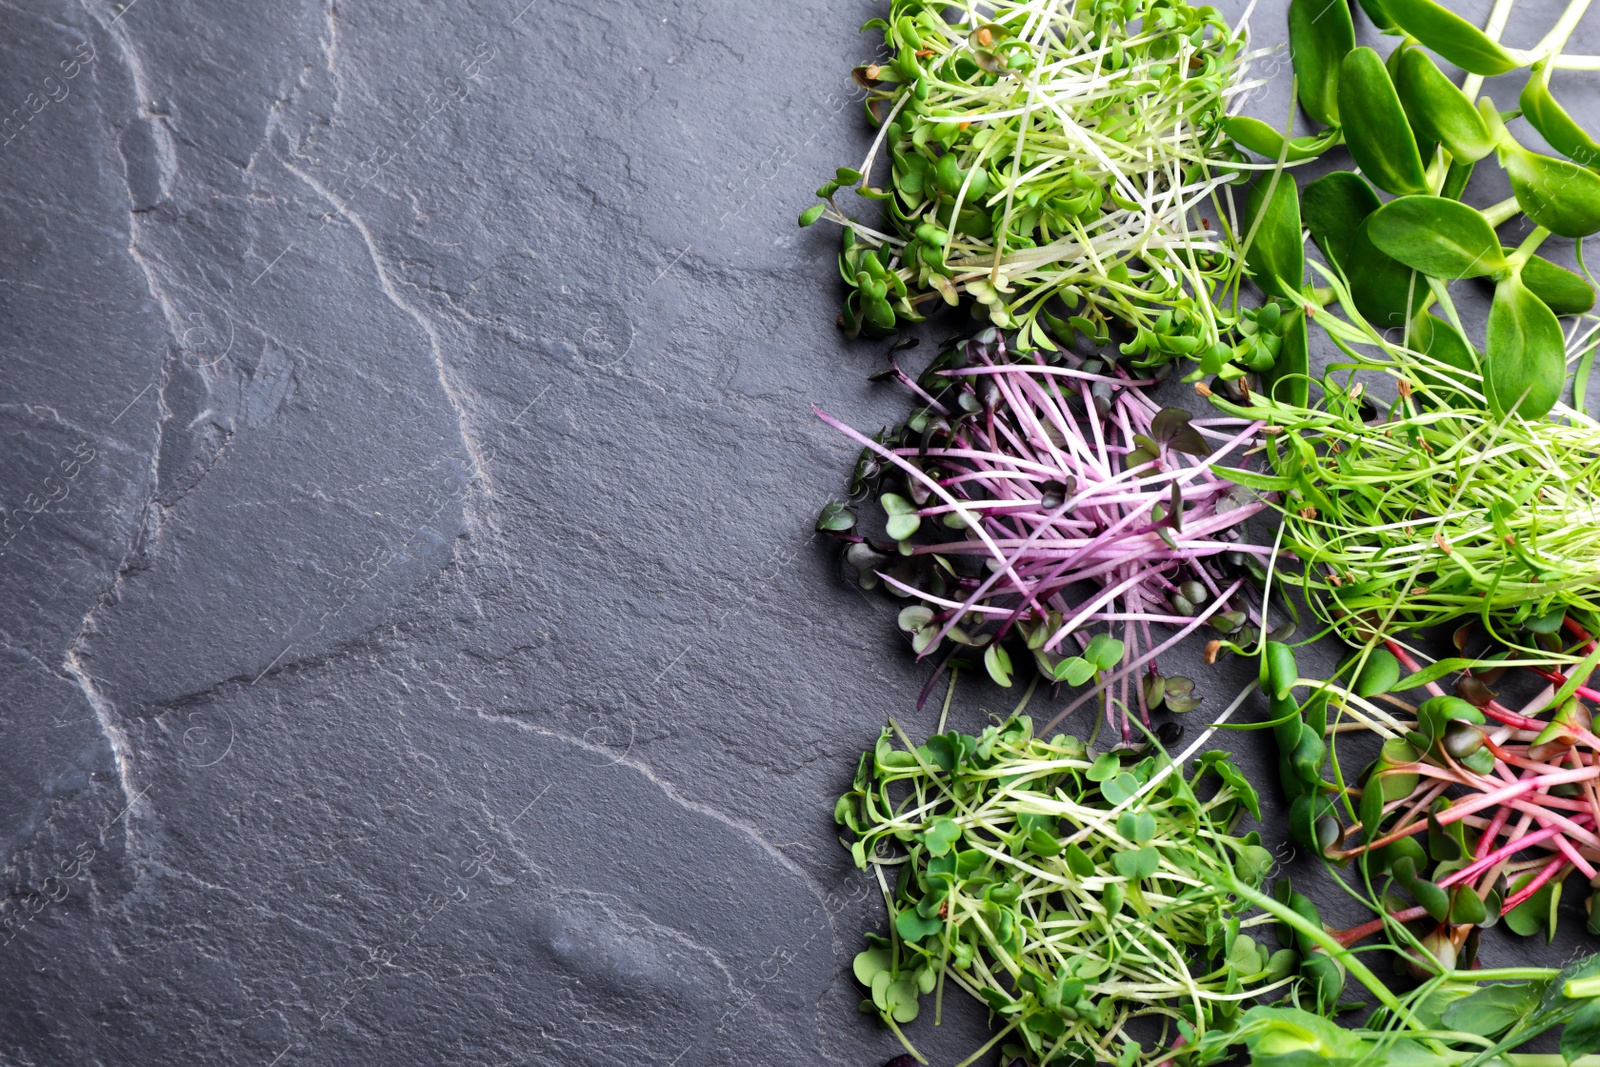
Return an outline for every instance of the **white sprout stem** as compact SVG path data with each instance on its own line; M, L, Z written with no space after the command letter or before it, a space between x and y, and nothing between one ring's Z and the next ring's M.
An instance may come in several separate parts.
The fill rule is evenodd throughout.
M891 124L912 94L909 88L903 90L886 118L884 119L860 169L863 182L870 182L871 168Z
M1485 35L1492 41L1499 41L1503 33L1516 0L1496 0L1484 29ZM1462 91L1471 100L1475 100L1484 80L1482 75L1470 74L1463 80Z
M1549 32L1531 51L1535 57L1542 58L1559 54L1574 31L1589 7L1592 0L1573 0L1556 24Z

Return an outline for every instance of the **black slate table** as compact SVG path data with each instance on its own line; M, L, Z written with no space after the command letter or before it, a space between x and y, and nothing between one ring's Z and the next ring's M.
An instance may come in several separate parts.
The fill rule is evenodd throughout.
M793 225L816 185L868 143L848 68L875 55L868 4L606 3L242 4L33 0L0 12L0 508L0 1064L874 1064L898 1048L857 1006L848 962L882 905L835 839L831 803L888 714L931 728L912 703L926 676L894 629L895 601L854 590L810 520L841 487L854 450L810 415L812 401L864 427L898 420L907 398L865 381L883 347L840 338L833 233ZM957 1010L916 1037L940 1063L959 1059L984 1030L980 1012ZM1283 55L1263 57L1252 112L1281 121L1290 80ZM974 728L1016 696L974 685L957 704L956 724ZM1213 711L1250 673L1237 664L1199 675ZM1282 6L1256 8L1257 43L1283 41ZM1271 779L1254 734L1236 738L1248 766ZM1597 51L1593 24L1573 48Z

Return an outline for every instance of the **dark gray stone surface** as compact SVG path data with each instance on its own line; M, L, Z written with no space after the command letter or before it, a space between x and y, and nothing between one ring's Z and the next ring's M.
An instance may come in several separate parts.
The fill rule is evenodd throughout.
M871 885L834 843L831 804L887 713L929 727L910 707L925 676L893 632L894 604L854 592L809 531L817 506L839 489L853 450L809 415L813 400L864 426L899 418L905 398L864 381L878 350L838 337L831 233L793 228L813 186L867 143L846 71L875 47L854 31L868 5L608 4L241 5L46 1L2 13L0 213L0 980L0 1064L879 1063L897 1046L859 1014L847 964L875 911ZM982 1029L978 1013L960 1013L918 1040L947 1062ZM1287 65L1270 59L1262 113L1282 115ZM1009 695L973 690L959 721L971 727ZM1261 42L1282 40L1280 13L1260 11ZM1214 694L1242 682L1237 670L1206 677Z

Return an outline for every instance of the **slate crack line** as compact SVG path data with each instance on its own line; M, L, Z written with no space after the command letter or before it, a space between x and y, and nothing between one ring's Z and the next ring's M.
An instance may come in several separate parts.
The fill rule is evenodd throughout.
M363 240L373 264L380 289L393 305L411 318L427 338L437 377L446 400L456 418L459 437L473 464L475 480L480 480L486 494L493 496L493 488L483 454L470 428L468 412L458 388L444 359L443 349L438 329L427 315L404 298L396 287L372 233L362 217L313 177L284 159L285 168L313 190L356 229Z
M815 879L804 869L764 837L757 828L711 806L698 802L683 794L671 780L661 777L647 764L626 754L617 758L610 748L531 724L509 715L480 710L478 716L486 721L504 724L540 736L552 738L594 754L612 757L612 763L628 767L656 786L674 804L692 813L710 818L747 838L786 871L800 878L822 903L826 899Z
M134 836L132 815L140 808L146 791L134 789L130 741L110 700L102 693L83 660L86 642L100 610L114 601L127 574L139 533L135 533L112 573L110 581L84 614L76 632L63 652L62 668L78 685L108 743L126 805L118 819L128 816L123 828L124 846L131 854ZM139 0L133 0L108 20L105 12L82 0L83 9L113 41L125 67L134 98L132 110L136 120L148 121L154 142L159 184L164 195L176 177L176 155L170 130L162 117L151 113L147 102L153 98L142 60L120 20ZM144 278L147 290L161 315L173 347L182 348L182 321L153 259L146 255L125 154L122 179L128 196L128 254ZM152 388L156 388L157 414L148 468L151 490L144 509L154 511L157 540L164 509L155 496L159 492L162 446L170 411L165 397L170 377L170 352L160 360L156 381L147 386L111 421L116 422Z

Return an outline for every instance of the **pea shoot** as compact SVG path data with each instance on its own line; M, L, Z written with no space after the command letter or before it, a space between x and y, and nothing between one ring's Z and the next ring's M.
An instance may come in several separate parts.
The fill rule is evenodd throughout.
M1234 466L1218 472L1242 485L1273 494L1284 525L1283 547L1300 563L1289 575L1322 621L1359 645L1375 635L1420 630L1470 617L1514 642L1527 621L1562 611L1600 613L1600 423L1573 411L1563 420L1530 421L1513 414L1496 416L1481 403L1483 380L1444 362L1395 346L1388 361L1337 366L1318 381L1320 401L1304 405L1255 393L1243 405L1214 394L1213 403L1231 414L1263 421L1270 474ZM1376 370L1396 384L1400 395L1384 412L1374 404L1359 370Z

